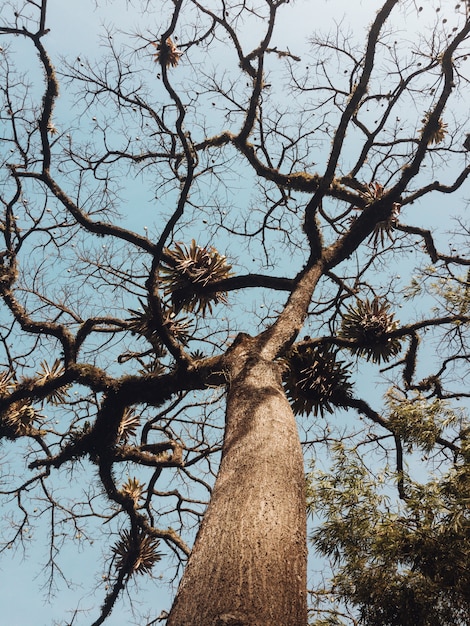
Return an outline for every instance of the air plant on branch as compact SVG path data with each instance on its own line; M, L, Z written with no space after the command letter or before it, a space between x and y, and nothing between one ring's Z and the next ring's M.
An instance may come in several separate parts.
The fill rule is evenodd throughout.
M159 338L154 324L153 323L153 315L150 306L144 302L140 297L139 300L141 310L128 309L131 314L131 318L127 318L127 328L131 333L143 336L151 343L158 342Z
M171 335L182 344L186 346L192 334L190 329L192 325L191 321L186 317L177 317L177 313L170 306L164 309L163 318L163 324Z
M40 434L35 427L35 423L42 420L42 415L33 407L28 399L23 399L12 403L8 409L0 415L0 438L3 437L13 440L20 436L32 434Z
M126 443L129 439L135 436L140 425L140 415L138 414L132 409L128 407L124 411L124 413L120 423L118 432L120 440Z
M288 356L283 378L287 396L296 415L309 414L313 412L315 416L319 414L323 416L325 411L332 414L335 406L344 406L344 400L351 390L349 366L345 362L338 359L338 350L330 346L323 347L295 347Z
M372 301L358 299L356 305L349 307L343 317L339 336L356 342L349 348L352 353L377 363L386 362L391 358L398 354L401 348L401 340L396 337L389 337L389 334L398 328L398 324L394 319L394 314L389 312L390 304L375 297Z
M436 144L441 143L444 139L447 133L447 124L443 122L442 118L440 118L433 124L432 132L428 140L428 144ZM423 127L419 129L419 134L420 132L421 137L426 129L427 129L431 115L429 111L425 113L423 120L422 118Z
M58 130L54 123L53 122L49 122L47 125L47 130L51 136L58 134Z
M184 244L175 244L173 249L165 249L166 259L162 264L162 281L165 295L170 296L173 308L177 312L182 309L205 316L206 312L212 313L212 305L220 303L226 303L226 292L209 290L211 285L227 278L231 275L231 265L227 263L226 257L222 255L212 246L198 246L193 238L189 248Z
M148 535L144 531L140 530L134 534L127 530L123 530L120 534L120 538L113 547L114 561L116 569L120 570L124 570L130 574L149 574L154 566L161 558L162 554L158 550L159 540Z
M139 298L139 303L142 310L138 311L131 309L128 311L133 315L125 321L127 321L127 328L133 333L141 335L147 339L155 348L159 355L163 354L162 349L162 344L160 335L158 325L150 305ZM178 341L186 346L191 335L190 328L192 323L185 317L177 318L177 313L170 307L165 307L162 316L162 324L170 334Z
M0 374L0 396L4 395L11 391L16 386L13 377L12 373L8 371L5 371Z
M387 237L392 243L394 239L393 233L398 223L398 219L401 207L400 203L393 203L390 216L385 220L379 222L375 225L370 239L375 247L379 244L383 246Z
M182 52L178 50L176 45L171 38L167 38L166 40L159 43L152 42L152 45L158 50L154 55L154 61L159 63L163 66L168 67L170 66L175 67L178 65Z
M386 237L393 242L393 232L397 225L401 207L400 203L395 202L392 206L392 210L389 217L385 220L378 222L374 227L370 240L375 247L380 243L383 247ZM367 185L367 190L361 193L361 194L366 201L366 206L368 206L374 202L381 199L385 193L385 188L379 182L372 182Z
M38 378L38 382L43 383L43 384L53 379L60 377L65 371L60 359L56 359L51 367L49 366L46 361L42 361L40 365L40 369L37 373ZM52 391L46 397L47 401L54 405L59 405L64 403L68 397L68 391L69 385L63 385Z
M44 417L32 404L30 399L25 398L13 402L0 416L0 437L4 436L11 439L21 436L28 435L37 435L42 433L37 428L36 424L43 421ZM51 367L45 361L41 362L36 381L40 384L46 383L61 376L64 370L60 360L56 359ZM62 404L68 398L68 394L67 390L70 385L63 385L55 389L45 396L45 400L56 405ZM0 396L4 396L16 388L16 384L10 372L3 372L0 376Z
M144 492L145 485L141 483L137 478L133 477L133 478L129 477L127 481L123 484L121 488L121 492L133 500L136 505L142 496L143 490Z
M384 196L385 190L384 186L375 181L368 184L366 190L360 193L366 201L367 206L380 199Z

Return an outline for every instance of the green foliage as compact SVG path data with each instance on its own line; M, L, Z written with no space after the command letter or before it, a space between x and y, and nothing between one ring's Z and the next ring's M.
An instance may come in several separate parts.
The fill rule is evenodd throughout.
M412 278L409 285L404 289L404 298L410 300L424 293L433 297L434 301L440 305L433 308L436 314L441 314L445 313L457 315L469 315L470 293L470 270L464 275L438 276L436 266L428 266ZM456 319L456 324L461 323Z
M449 403L436 397L431 400L426 399L421 393L417 392L410 398L405 397L393 390L387 394L387 405L389 413L389 424L395 434L399 436L401 441L406 444L410 453L414 445L426 452L432 451L437 439L445 428L452 424L457 422L460 416L457 412L451 409Z
M334 570L330 593L339 602L357 609L360 617L358 623L367 626L452 626L470 623L470 514L469 509L470 457L462 461L439 479L433 479L424 484L408 482L406 500L393 503L389 495L396 477L386 468L377 476L372 475L356 450L347 450L339 444L335 452L335 465L331 475L315 470L310 476L309 501L310 509L320 514L323 521L311 538L317 552L332 559ZM325 622L317 621L313 625L319 626Z
M443 278L439 278L430 285L431 292L444 301L445 308L448 312L455 313L462 315L468 315L470 299L470 271L464 276L456 277L453 281Z

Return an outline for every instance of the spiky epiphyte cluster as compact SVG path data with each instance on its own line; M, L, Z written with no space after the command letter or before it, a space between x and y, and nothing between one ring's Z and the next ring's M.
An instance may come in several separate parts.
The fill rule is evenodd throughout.
M34 407L30 399L21 399L11 403L9 407L0 415L0 436L14 439L19 436L35 434L39 434L36 424L42 422L44 418L38 409ZM56 359L51 367L45 360L41 362L35 378L31 380L29 384L45 385L62 376L65 370L60 359ZM42 397L41 406L45 401L55 405L63 404L67 401L69 384L55 386L51 385L50 391L46 394L42 389ZM0 376L0 396L6 396L17 388L17 383L10 372L2 372Z
M12 403L6 412L0 415L0 438L5 437L13 440L20 436L31 434L36 430L35 423L41 420L41 416L31 404L29 400L23 399Z
M323 417L324 411L332 413L335 406L342 406L345 398L351 389L349 367L345 362L338 359L338 351L331 346L314 348L301 346L294 348L290 353L287 360L287 364L284 374L284 381L285 389L295 415L314 413L315 417L319 412Z
M79 424L73 425L69 431L66 437L71 444L75 444L80 441L84 441L82 440L89 435L92 430L92 425L89 420L85 420L85 421Z
M8 371L3 371L5 372L0 373L0 396L5 395L15 387L15 383L13 379L12 373Z
M175 67L177 66L182 55L181 51L179 51L176 45L170 37L160 43L151 43L158 51L153 55L155 62L159 63L163 66L169 67L170 66Z
M131 438L135 436L140 425L140 415L130 408L126 408L120 423L118 432L120 440L125 443Z
M65 371L64 367L59 359L56 359L51 367L49 366L46 361L42 361L40 365L40 369L37 373L38 377L38 382L45 383L53 379L61 376ZM54 405L60 405L64 403L68 397L68 389L69 385L64 385L52 391L46 397L47 401Z
M123 484L121 488L121 492L133 500L136 505L142 495L145 488L145 485L141 483L137 478L133 477L133 478L129 477L127 481Z
M128 325L127 326L131 333L141 335L147 339L152 344L159 344L159 338L157 330L153 321L153 315L150 306L144 302L140 297L139 302L141 310L128 309L132 316L126 320Z
M398 324L394 319L394 314L389 312L390 304L376 297L371 301L367 300L357 300L356 306L350 306L343 317L339 336L354 341L355 345L350 346L350 350L354 353L376 363L385 362L400 352L401 346L400 339L396 337L392 338L387 335L398 328Z
M163 323L169 333L183 345L187 345L188 342L191 336L191 321L185 317L178 318L176 313L170 308L165 308L163 315Z
M139 298L139 304L142 306L140 311L130 309L131 317L127 319L127 328L132 332L143 336L153 345L159 355L163 355L160 335L153 311L149 305ZM162 317L162 323L170 334L177 340L184 345L186 345L191 335L190 328L192 323L186 318L177 318L177 314L170 308L167 307L163 312Z
M394 240L393 232L397 225L401 207L400 203L393 203L390 216L385 220L378 222L375 226L370 239L375 247L379 244L383 246L387 237L390 241Z
M380 199L384 196L385 190L383 185L375 181L368 184L366 190L361 193L368 205Z
M218 291L210 291L210 285L227 278L231 275L231 265L227 263L226 257L222 255L212 246L198 246L193 238L189 248L184 244L175 244L173 249L165 249L166 259L162 266L162 282L164 286L164 294L170 296L175 312L183 309L204 315L208 312L212 314L212 305L222 302L226 303L226 292Z
M443 122L442 118L439 118L432 128L432 131L428 141L429 144L436 144L441 143L444 139L447 133L447 124ZM420 135L422 135L429 123L431 113L427 112L422 120L423 126L419 131Z
M385 220L381 221L376 224L372 233L371 238L373 245L376 246L379 244L384 245L386 238L387 238L393 241L393 231L397 225L401 207L400 203L395 202L392 206L392 210L390 216ZM372 182L367 185L367 189L361 194L368 204L369 205L383 197L385 193L385 188L379 182Z
M112 549L114 556L116 569L120 570L124 570L130 574L141 573L139 574L151 573L152 568L161 558L161 553L157 549L160 543L158 539L151 537L141 530L133 534L128 530L124 530L120 532L120 537Z

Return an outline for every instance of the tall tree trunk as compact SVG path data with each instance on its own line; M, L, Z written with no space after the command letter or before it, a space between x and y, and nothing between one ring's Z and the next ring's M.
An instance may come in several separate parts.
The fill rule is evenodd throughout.
M255 357L247 358L243 351L236 350L231 359L233 364L227 401L226 428L221 464L212 495L166 626L305 626L307 622L306 595L306 528L305 481L302 454L294 416L283 391L277 364Z

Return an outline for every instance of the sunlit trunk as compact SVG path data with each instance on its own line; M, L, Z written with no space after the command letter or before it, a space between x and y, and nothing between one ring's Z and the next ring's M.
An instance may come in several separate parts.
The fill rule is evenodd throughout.
M227 400L226 429L221 465L212 496L166 626L305 626L307 622L306 597L306 522L303 460L294 416L282 388L277 367L269 362L253 359L234 367L234 376L230 383Z

